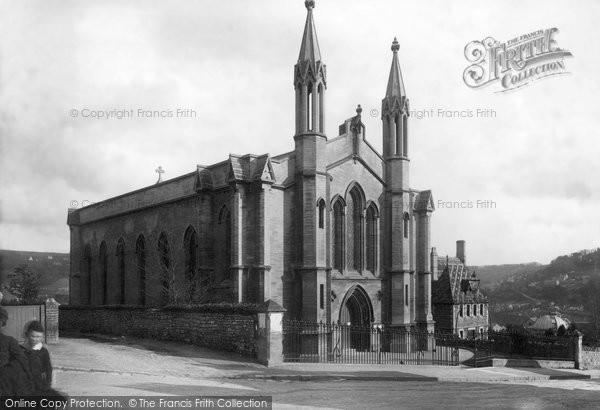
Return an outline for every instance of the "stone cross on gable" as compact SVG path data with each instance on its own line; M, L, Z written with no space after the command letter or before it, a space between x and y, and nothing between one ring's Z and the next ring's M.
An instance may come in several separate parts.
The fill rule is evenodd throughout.
M158 172L158 179L156 183L158 183L162 182L162 174L165 173L165 172L160 165L155 171L157 174Z

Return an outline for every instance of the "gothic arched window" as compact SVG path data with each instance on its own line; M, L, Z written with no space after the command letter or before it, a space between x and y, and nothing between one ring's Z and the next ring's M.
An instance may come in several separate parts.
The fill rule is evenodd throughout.
M124 239L120 238L117 245L116 255L117 257L117 269L120 287L120 304L125 304L125 246Z
M101 289L101 304L103 305L107 304L108 296L108 277L107 254L107 250L106 243L102 240L99 251L100 283L101 283L100 289Z
M325 223L325 215L326 205L324 200L320 199L317 204L318 208L318 227L323 230Z
M348 249L348 267L357 271L361 271L363 268L363 251L364 247L363 226L363 201L361 193L358 187L354 186L350 191L350 193L347 204L347 211L351 218L348 222L347 235L349 244Z
M91 249L90 245L86 245L84 250L83 261L83 266L82 273L80 281L80 304L85 305L91 305L92 283L92 260Z
M367 242L366 244L367 270L375 273L377 269L377 256L378 248L377 250L378 230L378 212L375 204L371 204L367 209L366 220L366 238Z
M231 214L229 210L226 206L223 206L221 210L219 215L220 235L222 243L221 245L223 248L223 262L226 268L225 275L225 279L230 279L230 272L232 248L232 239Z
M333 257L334 255L333 262L334 268L342 272L344 269L345 254L344 256L345 244L345 239L344 228L345 224L344 217L344 204L341 198L338 198L333 205L332 209L333 213Z
M139 302L142 306L146 304L146 250L144 236L140 234L136 242L136 261L138 277L139 285Z
M163 231L159 236L158 247L158 254L161 272L161 276L160 280L161 286L161 299L166 305L171 299L171 285L173 276L172 255L171 250L167 236Z
M404 213L403 224L403 230L404 238L408 238L409 236L409 226L410 218L408 213Z
M193 227L189 226L186 231L184 237L185 268L186 290L186 295L191 303L195 294L197 266L197 235Z

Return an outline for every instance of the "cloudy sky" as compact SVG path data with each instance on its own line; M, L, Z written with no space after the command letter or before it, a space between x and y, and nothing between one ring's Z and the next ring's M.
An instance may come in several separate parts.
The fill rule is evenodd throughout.
M24 1L0 1L0 224L0 249L69 252L68 210L155 183L157 165L164 167L166 179L193 171L196 165L220 162L230 153L279 154L293 149L293 66L297 59L306 13L303 0L225 1ZM410 122L411 185L417 189L432 189L437 208L433 215L432 243L442 255L454 253L455 239L465 239L470 264L493 264L537 261L545 264L558 255L600 246L600 89L597 70L600 65L597 20L600 2L524 1L413 1L317 0L315 20L322 56L327 66L327 136L336 137L338 125L361 104L369 142L381 150L380 110L391 60L390 43L396 35L401 45L399 55L406 89L414 112ZM554 37L559 47L571 51L574 57L563 60L569 74L549 77L512 92L498 93L499 84L472 90L463 82L463 72L469 64L463 50L470 41L492 37L501 42L553 26L560 30ZM101 119L89 117L94 111L133 110L132 118ZM139 110L173 111L171 118L140 118ZM196 111L196 118L176 118L177 109ZM473 209L447 206L449 202L473 203ZM494 201L495 208L476 208L477 201ZM477 116L477 110L493 110L492 117ZM441 111L460 111L464 115L442 115Z

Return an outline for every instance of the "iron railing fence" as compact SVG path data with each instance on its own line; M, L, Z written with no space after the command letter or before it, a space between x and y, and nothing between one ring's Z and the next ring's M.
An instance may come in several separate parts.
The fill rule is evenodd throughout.
M422 332L396 327L382 325L368 326L354 326L336 323L318 323L286 320L283 324L284 346L284 361L289 362L347 363L360 364L406 364L459 365L458 346L453 335Z
M480 357L524 358L535 359L574 360L576 355L577 337L569 336L551 336L541 335L529 332L497 332L489 331L484 338L465 339L461 339L455 336L455 340L451 343L455 346L468 349L475 352Z

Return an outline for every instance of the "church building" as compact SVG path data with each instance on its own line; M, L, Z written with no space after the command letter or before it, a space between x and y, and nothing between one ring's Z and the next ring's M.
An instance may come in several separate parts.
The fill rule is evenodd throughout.
M409 104L400 68L398 41L391 44L391 67L387 84L372 84L384 90L381 113L383 152L377 152L366 139L360 108L339 126L339 135L325 135L327 104L327 70L318 42L313 16L315 1L305 1L307 13L302 41L292 80L295 116L294 150L278 155L233 155L213 165L197 165L192 172L82 208L69 210L68 221L71 239L70 305L156 305L216 302L263 302L271 299L286 308L285 318L369 326L382 323L433 332L431 289L432 283L430 221L434 206L431 191L411 188L409 176L410 158Z

